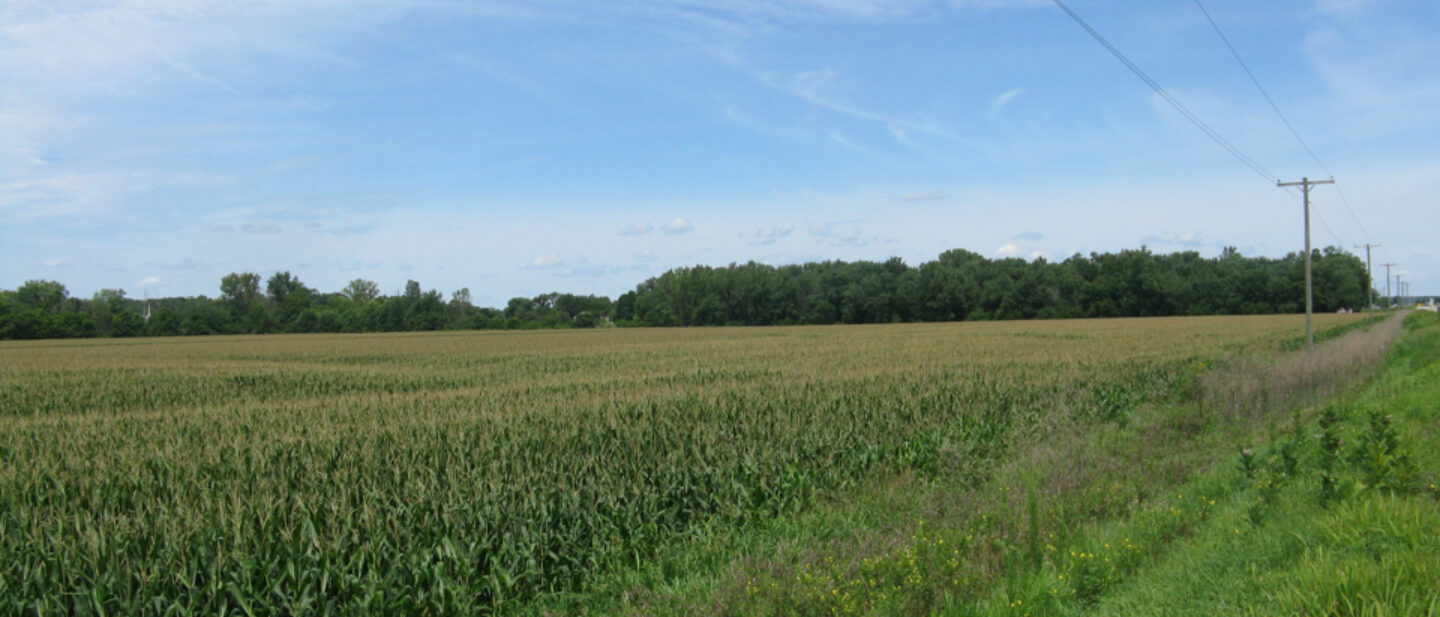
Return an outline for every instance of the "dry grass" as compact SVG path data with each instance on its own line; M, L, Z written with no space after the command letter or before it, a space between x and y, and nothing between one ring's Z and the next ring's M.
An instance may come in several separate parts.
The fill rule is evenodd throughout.
M1236 357L1203 376L1200 382L1200 402L1206 411L1258 421L1268 414L1314 404L1375 373L1381 366L1404 320L1404 314L1398 314L1370 328L1319 344L1311 351L1287 354L1274 358Z

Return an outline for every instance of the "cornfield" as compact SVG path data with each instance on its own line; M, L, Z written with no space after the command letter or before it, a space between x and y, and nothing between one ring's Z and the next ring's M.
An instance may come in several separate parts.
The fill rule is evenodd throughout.
M1251 349L1270 349L1298 332L1295 317L1274 316L872 326L249 337L7 343L0 346L0 609L13 614L508 613L540 593L585 591L587 576L644 562L668 541L713 525L742 525L802 508L820 493L837 493L884 471L948 472L998 457L1033 424L1054 413L1096 422L1118 420L1127 408L1181 389L1213 357Z

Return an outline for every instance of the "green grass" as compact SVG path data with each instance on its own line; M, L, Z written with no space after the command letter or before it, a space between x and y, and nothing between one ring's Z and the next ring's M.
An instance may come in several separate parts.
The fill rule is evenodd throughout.
M653 575L603 579L586 598L532 606L538 614L739 615L1440 615L1440 516L1437 511L1440 458L1440 318L1413 313L1384 361L1355 372L1351 387L1317 405L1302 397L1277 397L1262 413L1235 413L1219 406L1191 402L1194 390L1181 383L1170 401L1131 407L1098 424L1068 423L1054 417L1028 428L1015 446L984 469L925 477L901 473L834 496L807 512L737 534L722 534L678 544L652 562ZM1274 371L1275 381L1296 382L1294 371L1335 372L1313 358L1242 369ZM1353 353L1356 337L1383 337L1383 333L1358 328L1318 349L1317 354ZM1224 387L1223 374L1204 387Z

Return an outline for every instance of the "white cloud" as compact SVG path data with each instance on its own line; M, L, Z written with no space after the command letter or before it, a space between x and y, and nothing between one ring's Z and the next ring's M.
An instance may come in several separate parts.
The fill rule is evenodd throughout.
M757 230L745 244L755 246L763 246L773 244L789 236L793 233L794 229L793 225L786 224L786 225L774 227L767 231L761 230Z
M136 286L140 287L144 287L151 286L159 284L161 280L159 276L149 276L136 283Z
M809 234L816 237L825 238L834 237L836 234L835 225L827 223L812 223L808 229Z
M645 223L632 223L627 225L617 233L621 236L636 236L650 233L654 228L651 224Z
M1016 88L1007 91L995 97L990 104L990 109L991 113L997 113L1009 104L1024 92L1024 88Z
M1142 244L1170 245L1193 248L1199 248L1207 246L1199 233L1193 232L1176 233L1170 232L1161 234L1146 236L1141 240Z
M882 241L878 236L864 236L862 230L857 227L852 227L845 231L830 223L812 223L808 229L808 234L818 239L816 243L836 247L864 247Z
M528 269L551 269L564 267L564 263L557 255L544 255L535 258L521 267Z
M996 256L1005 257L1013 257L1019 253L1019 249L1014 243L1007 243L997 248L994 253Z
M1039 259L1049 259L1049 255L1045 251L1037 249L1033 251L1029 254L1029 259L1032 261Z
M52 259L47 259L42 262L42 265L49 268L56 268L64 266L67 262L61 258L50 258Z
M694 226L686 218L680 217L671 220L664 225L662 229L664 234L669 235L681 235L689 233L694 230Z

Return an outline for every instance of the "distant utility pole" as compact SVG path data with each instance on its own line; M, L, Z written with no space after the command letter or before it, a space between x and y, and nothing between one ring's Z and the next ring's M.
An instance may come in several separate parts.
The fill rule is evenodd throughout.
M1400 301L1404 295L1403 287L1404 283L1401 282L1401 278L1405 275L1397 273L1395 274L1396 288L1396 295L1395 301L1396 305L1402 304Z
M1385 280L1386 284L1386 291L1385 296L1388 301L1391 296L1390 291L1390 281L1391 277L1390 272L1390 267L1399 265L1391 261L1390 263L1380 264L1381 266L1386 268L1386 276Z
M1381 247L1384 245L1378 244L1367 243L1362 245L1355 245L1354 248L1364 248L1366 252L1367 275L1370 279L1370 284L1373 289L1373 272L1371 262L1371 249ZM1369 303L1370 299L1367 295L1367 303Z
M1325 184L1333 184L1335 180L1318 180L1312 181L1303 176L1301 182L1277 182L1277 187L1302 186L1304 209L1305 261L1306 303L1306 333L1307 349L1314 349L1313 305L1311 244L1310 235L1309 197L1311 186Z
M1369 284L1372 288L1372 292L1367 292L1366 303L1366 309L1369 316L1369 321L1373 322L1373 312L1372 307L1376 304L1373 300L1373 293L1374 289L1373 280L1373 271L1371 265L1371 249L1377 247L1381 247L1381 244L1366 243L1362 245L1355 245L1355 248L1364 248L1366 251L1367 277L1369 280Z

